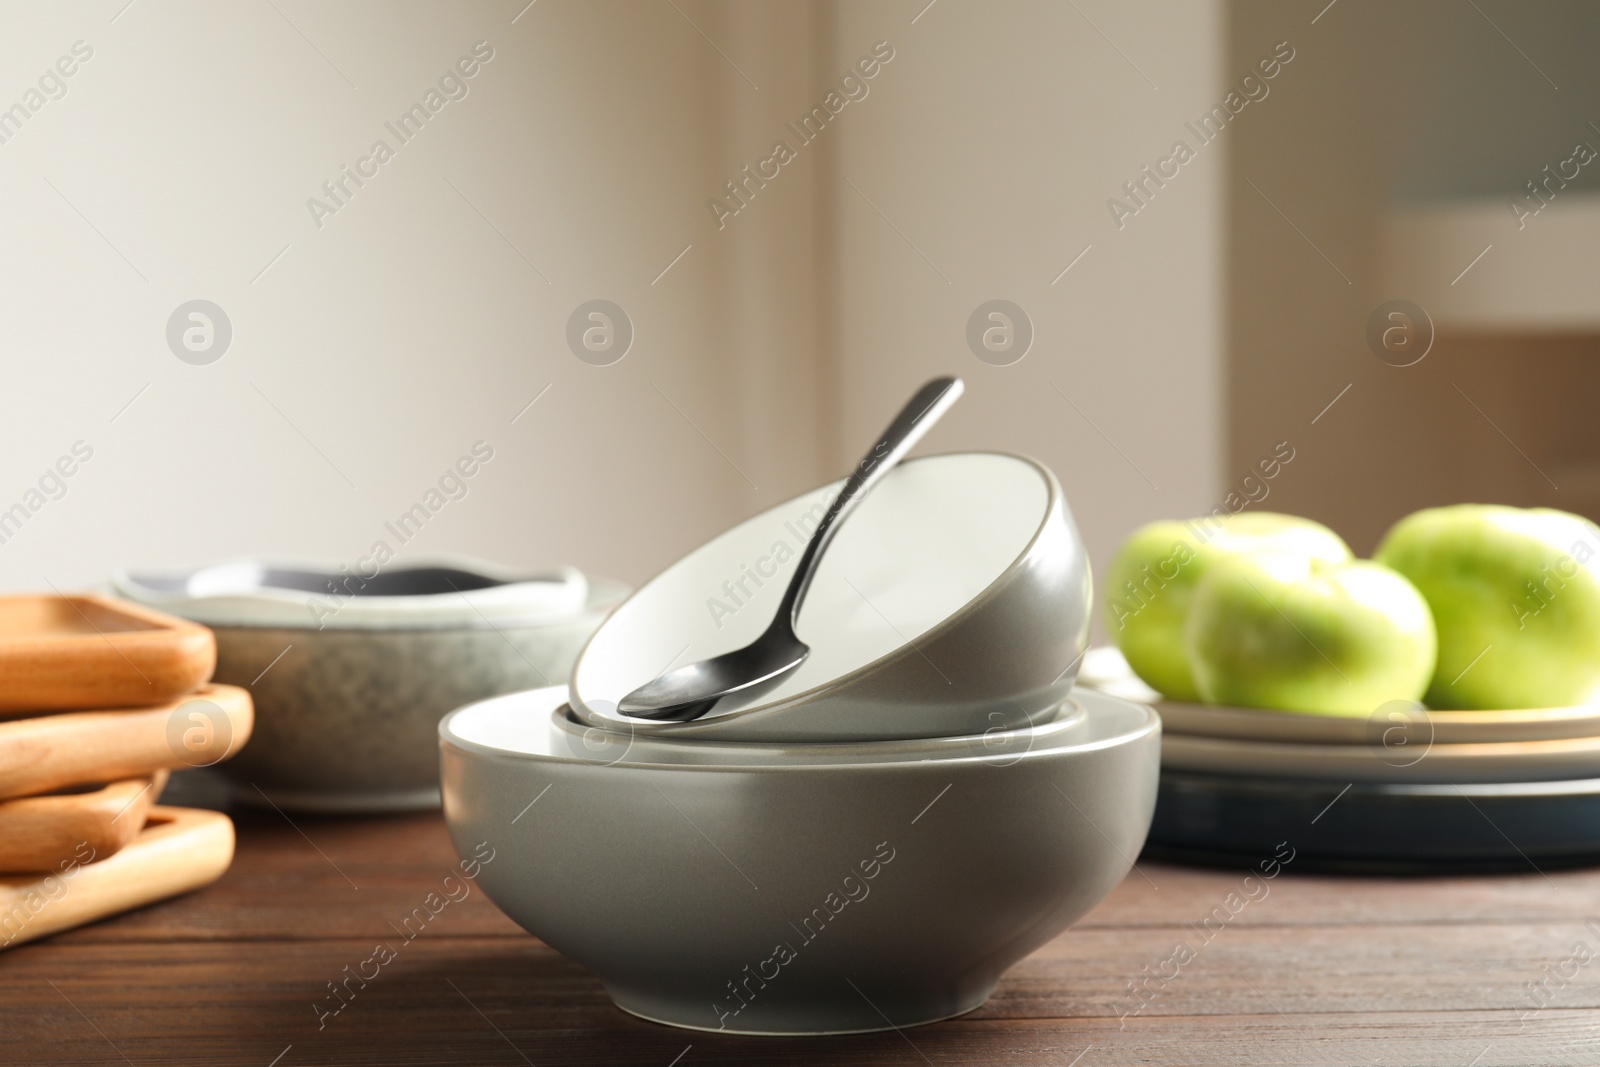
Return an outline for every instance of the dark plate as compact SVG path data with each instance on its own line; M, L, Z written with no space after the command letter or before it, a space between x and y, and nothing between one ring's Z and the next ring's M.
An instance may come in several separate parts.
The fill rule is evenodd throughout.
M1464 785L1350 783L1220 775L1186 771L1162 771L1154 820L1143 855L1154 860L1232 867L1253 866L1273 856L1281 841L1296 850L1292 869L1361 873L1448 873L1526 871L1600 863L1600 779Z

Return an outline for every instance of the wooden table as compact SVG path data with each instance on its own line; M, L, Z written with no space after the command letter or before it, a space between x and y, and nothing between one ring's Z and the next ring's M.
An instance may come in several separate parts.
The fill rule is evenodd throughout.
M1111 1064L1600 1064L1600 922L1600 870L1428 879L1314 877L1287 870L1204 942L1193 924L1241 888L1242 874L1143 864L1082 923L1015 967L986 1006L958 1020L900 1032L822 1039L761 1039L688 1032L645 1023L611 1006L596 978L515 927L478 892L448 905L335 1015L318 1018L333 1002L328 985L370 957L377 942L399 943L394 926L443 885L455 858L437 815L338 820L242 815L237 862L220 883L196 894L0 955L0 1064L174 1064L297 1067L308 1064L617 1064L692 1067L705 1063L1106 1065ZM1127 987L1148 968L1157 994L1139 1013ZM1196 950L1193 960L1163 967L1180 940ZM1551 990L1541 1011L1527 986L1543 978Z

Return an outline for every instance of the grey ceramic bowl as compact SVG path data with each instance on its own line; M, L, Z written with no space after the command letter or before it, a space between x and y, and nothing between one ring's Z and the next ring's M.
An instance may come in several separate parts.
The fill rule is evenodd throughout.
M1060 486L1050 470L1030 458L974 451L912 459L890 472L843 526L823 558L799 616L798 635L812 650L798 670L760 697L723 701L707 717L687 723L628 720L615 712L619 698L670 668L741 647L757 637L770 622L798 555L840 483L824 486L755 516L693 551L640 588L593 636L573 669L573 713L591 725L669 737L746 742L820 742L982 734L998 720L1022 727L1049 715L1070 689L1087 642L1092 595L1088 560Z
M600 976L615 1004L643 1018L689 1028L763 1034L845 1033L911 1026L957 1015L983 1004L1005 970L1084 914L1125 876L1151 822L1159 768L1159 721L1150 708L1088 691L1073 694L1086 713L1087 735L1063 731L1001 756L929 754L927 740L837 746L869 752L827 756L831 745L755 746L747 763L726 754L743 746L686 741L684 763L573 758L555 722L567 693L558 688L502 697L458 710L439 724L445 815L460 855L484 858L478 880L490 898L527 930Z
M583 643L628 590L618 582L578 576L577 602L562 603L572 590L531 589L519 600L518 583L570 580L569 576L519 576L477 561L454 559L388 570L389 590L355 598L321 627L302 619L308 586L316 589L317 570L276 566L259 573L278 576L259 596L240 586L186 597L183 576L118 575L112 583L119 593L207 623L216 633L218 653L215 681L248 687L256 705L256 728L250 744L219 771L234 783L235 798L245 803L324 812L394 811L439 806L437 723L455 707L501 693L564 682ZM271 625L248 624L255 617Z

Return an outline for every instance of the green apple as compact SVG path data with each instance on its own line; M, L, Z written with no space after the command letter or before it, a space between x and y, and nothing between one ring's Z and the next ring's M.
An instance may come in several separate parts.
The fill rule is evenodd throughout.
M1300 554L1264 553L1225 559L1212 568L1194 592L1186 628L1186 646L1201 698L1210 703L1346 716L1367 716L1387 701L1420 699L1434 674L1437 637L1428 604L1414 586L1396 571L1372 561L1327 562Z
M1294 553L1331 562L1349 561L1352 552L1334 531L1309 519L1269 512L1245 512L1221 517L1209 516L1187 521L1158 521L1137 529L1122 546L1109 571L1105 621L1110 636L1141 680L1171 699L1192 702L1200 697L1184 648L1185 626L1194 589L1215 560L1271 550Z
M1556 510L1468 504L1421 510L1401 520L1387 533L1375 557L1409 577L1432 608L1439 639L1438 667L1425 701L1437 709L1510 709L1579 705L1600 699L1600 533L1588 519Z

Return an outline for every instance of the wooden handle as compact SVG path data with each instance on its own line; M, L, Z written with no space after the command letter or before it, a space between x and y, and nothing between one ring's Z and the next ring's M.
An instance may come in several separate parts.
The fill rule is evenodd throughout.
M135 604L89 595L0 597L0 713L152 705L174 700L210 680L216 664L215 637L206 627Z
M247 691L233 686L211 685L185 698L156 707L134 711L77 712L0 722L0 798L34 795L74 785L148 776L156 770L208 766L233 756L247 741L253 728L253 704Z
M202 887L221 877L231 863L235 842L233 826L228 817L217 812L157 806L150 811L147 824L137 838L113 856L96 862L67 861L50 874L0 876L0 950Z

